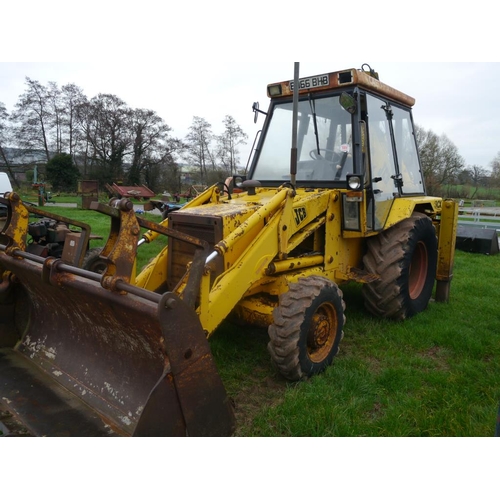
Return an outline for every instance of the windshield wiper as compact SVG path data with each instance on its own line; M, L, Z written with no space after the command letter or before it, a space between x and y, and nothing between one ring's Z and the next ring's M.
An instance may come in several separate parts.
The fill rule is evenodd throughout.
M313 116L314 132L316 137L316 141L317 151L318 156L321 156L320 151L319 136L317 126L317 121L315 107L315 101L311 98L311 94L309 92L308 98L309 96L309 100L312 116Z

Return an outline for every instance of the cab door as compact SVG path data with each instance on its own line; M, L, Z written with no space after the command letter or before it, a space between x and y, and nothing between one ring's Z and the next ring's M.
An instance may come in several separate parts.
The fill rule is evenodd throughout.
M425 194L425 190L421 168L418 155L413 123L410 111L392 105L392 127L394 135L397 163L397 167L399 175L399 182L402 196L406 195Z
M369 203L369 211L368 216L372 219L368 223L375 231L383 228L391 209L394 198L399 194L395 181L397 177L396 160L391 135L390 113L387 113L387 103L377 97L367 94L366 99L368 130L369 153L371 170L372 198Z

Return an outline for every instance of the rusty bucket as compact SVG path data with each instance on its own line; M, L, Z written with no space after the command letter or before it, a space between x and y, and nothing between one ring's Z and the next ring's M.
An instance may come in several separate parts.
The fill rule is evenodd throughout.
M70 266L58 259L35 256L25 252L17 237L13 239L4 228L0 240L0 396L0 407L9 412L34 435L57 436L230 436L234 430L234 413L213 360L208 342L195 311L175 294L168 291L162 295L144 290L124 282L110 290L101 285L101 275Z

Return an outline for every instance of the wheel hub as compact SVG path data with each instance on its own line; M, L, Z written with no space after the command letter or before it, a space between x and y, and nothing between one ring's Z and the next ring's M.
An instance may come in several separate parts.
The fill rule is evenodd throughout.
M314 362L321 362L329 353L336 336L337 323L336 312L334 308L331 304L323 304L314 314L311 322L311 326L309 331L307 344L309 357Z
M311 343L311 347L315 349L321 348L328 341L329 331L331 327L328 320L328 317L324 315L316 315L313 321L312 330L313 328Z
M421 240L416 246L409 269L409 294L411 299L413 300L419 297L425 285L427 275L428 263L428 256L426 246Z

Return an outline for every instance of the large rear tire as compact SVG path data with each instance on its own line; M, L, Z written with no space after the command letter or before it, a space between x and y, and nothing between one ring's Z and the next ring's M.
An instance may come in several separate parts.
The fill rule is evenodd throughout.
M363 285L363 294L366 308L374 315L398 320L408 318L424 310L427 306L431 297L436 274L437 262L437 241L436 232L430 218L421 213L415 213L410 217L375 237L368 239L368 249L363 259L366 272L380 275L380 280Z
M278 307L273 312L273 322L268 329L270 340L268 344L268 349L273 360L282 375L286 378L293 381L304 379L321 372L331 364L339 349L339 344L343 336L343 327L345 323L344 311L345 307L341 291L335 283L325 278L314 276L300 279L295 283L290 284L289 291L281 296Z

